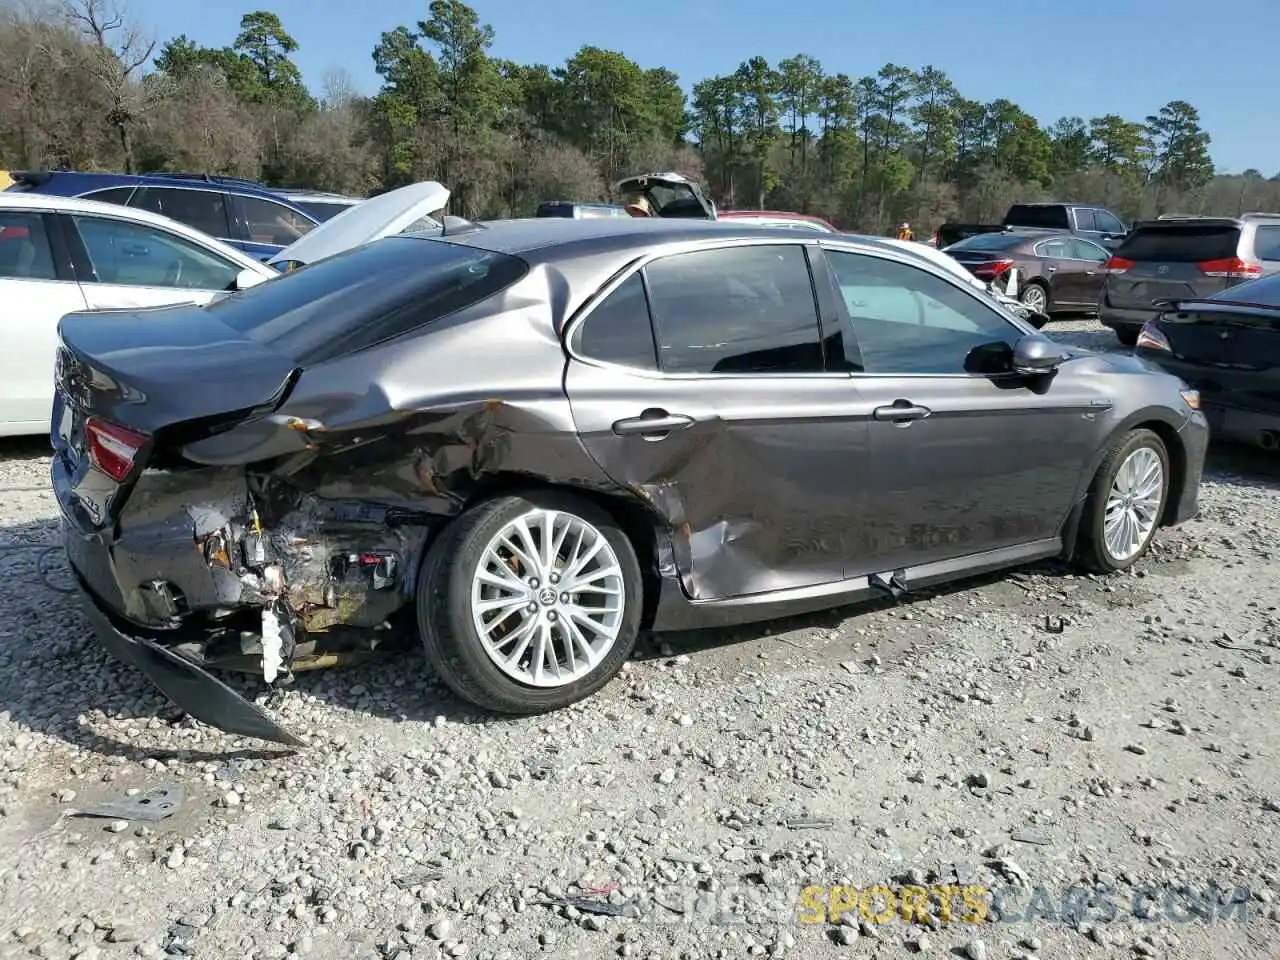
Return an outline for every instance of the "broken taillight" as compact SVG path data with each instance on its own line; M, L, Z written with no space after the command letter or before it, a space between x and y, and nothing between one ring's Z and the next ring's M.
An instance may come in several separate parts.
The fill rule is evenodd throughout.
M1138 348L1144 348L1168 353L1172 352L1171 345L1163 332L1151 322L1147 322L1141 329L1135 345Z
M148 439L145 435L92 416L85 423L85 434L87 449L91 463L117 483L123 482L133 470L137 455Z

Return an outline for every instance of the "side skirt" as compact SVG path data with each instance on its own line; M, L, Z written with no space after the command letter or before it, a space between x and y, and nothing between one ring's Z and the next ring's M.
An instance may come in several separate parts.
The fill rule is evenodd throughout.
M916 589L1059 556L1064 553L1064 537L1054 537L942 561L799 588L718 600L695 601L687 598L677 580L664 578L651 630L665 632L735 625L804 614L889 596L899 598ZM1074 534L1069 520L1066 533Z

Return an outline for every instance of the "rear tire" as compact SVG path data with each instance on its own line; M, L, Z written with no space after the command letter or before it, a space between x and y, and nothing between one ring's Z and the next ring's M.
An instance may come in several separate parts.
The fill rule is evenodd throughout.
M1092 572L1109 573L1127 569L1146 553L1159 526L1167 503L1169 486L1169 457L1164 442L1152 430L1141 428L1129 432L1116 442L1101 464L1090 488L1083 514L1075 560Z
M1019 301L1029 308L1047 317L1051 308L1050 295L1048 289L1041 283L1032 281L1025 286L1019 295Z
M480 503L453 521L430 548L419 574L416 601L418 626L428 662L452 691L474 705L500 713L527 715L558 709L591 696L608 683L631 655L637 639L642 603L642 583L638 560L628 538L604 511L581 497L556 491L531 491Z
M1119 342L1123 345L1129 347L1134 347L1136 344L1141 331L1129 328L1116 328L1115 333Z

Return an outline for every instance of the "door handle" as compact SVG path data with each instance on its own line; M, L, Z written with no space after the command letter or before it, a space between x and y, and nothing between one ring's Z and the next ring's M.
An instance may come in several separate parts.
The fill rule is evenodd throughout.
M1085 272L1087 276L1093 276L1097 274L1097 271L1093 270L1089 270Z
M613 432L619 436L634 435L641 435L648 439L661 439L674 430L686 429L695 423L693 417L677 414L670 414L663 409L645 410L640 416L616 421L612 426Z
M904 400L899 400L890 405L880 407L873 409L873 418L878 421L891 421L897 423L906 423L927 418L931 413L931 409L914 404Z
M1057 271L1057 266L1051 264L1046 266L1046 272L1052 273Z

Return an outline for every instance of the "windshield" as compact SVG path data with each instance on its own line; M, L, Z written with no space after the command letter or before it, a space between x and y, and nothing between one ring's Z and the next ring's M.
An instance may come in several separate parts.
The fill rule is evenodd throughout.
M992 233L975 235L964 239L946 248L946 251L966 250L983 251L1001 251L1011 249L1024 242L1025 238L1021 236L1001 233Z
M353 248L225 298L204 308L227 326L302 363L314 363L351 353L419 328L498 293L528 273L527 263L515 257L425 237L394 237Z

